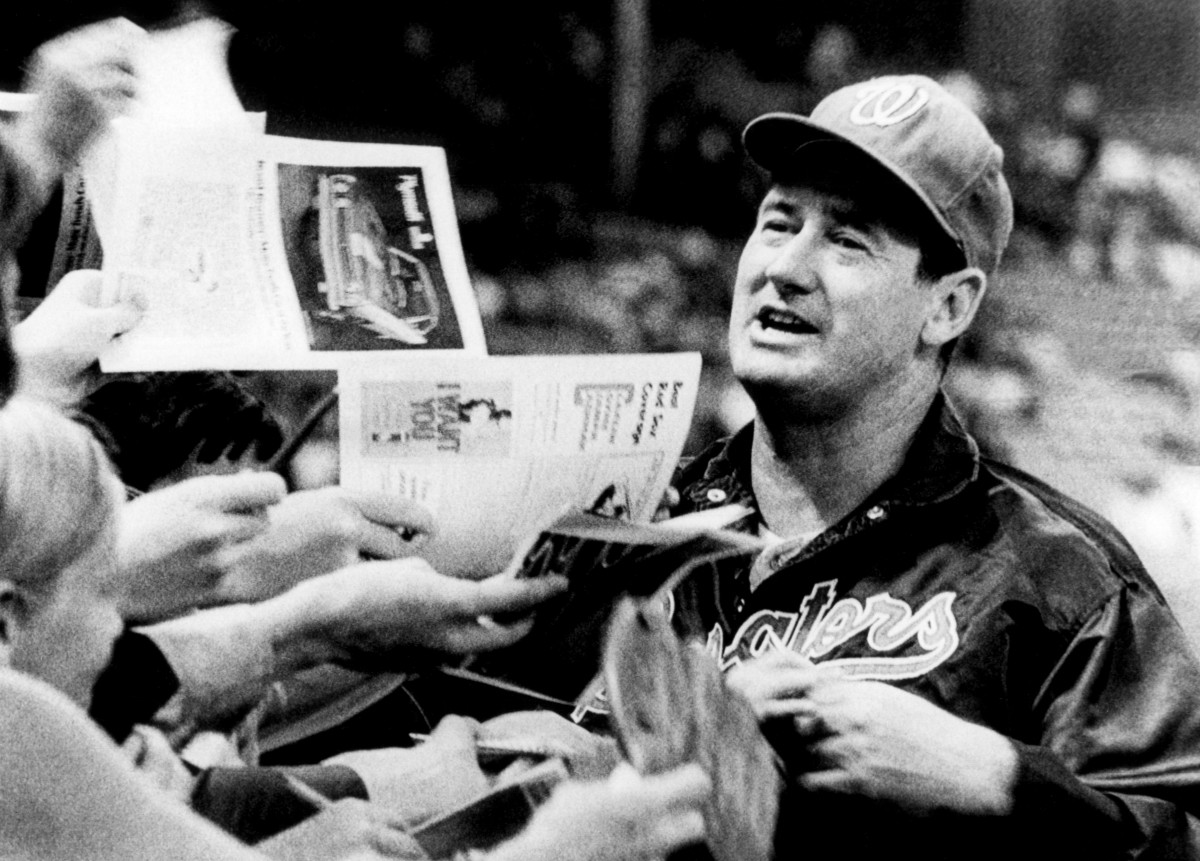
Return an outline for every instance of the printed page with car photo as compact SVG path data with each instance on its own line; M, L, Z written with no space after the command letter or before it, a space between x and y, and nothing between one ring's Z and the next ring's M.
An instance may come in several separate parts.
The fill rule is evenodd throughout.
M102 361L104 371L216 369L334 368L390 350L485 353L483 333L458 234L444 152L440 148L327 142L152 126L130 120L116 125L118 191L106 244L105 291L108 302L139 293L148 311L136 329L122 336Z

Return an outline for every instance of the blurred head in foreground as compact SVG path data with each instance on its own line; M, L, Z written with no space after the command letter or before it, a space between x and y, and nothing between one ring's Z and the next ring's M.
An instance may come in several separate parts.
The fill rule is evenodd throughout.
M92 684L109 659L112 644L122 628L120 609L123 598L115 559L116 515L123 491L100 447L88 431L48 405L17 396L0 409L0 663L38 677L61 689L85 708L90 701Z

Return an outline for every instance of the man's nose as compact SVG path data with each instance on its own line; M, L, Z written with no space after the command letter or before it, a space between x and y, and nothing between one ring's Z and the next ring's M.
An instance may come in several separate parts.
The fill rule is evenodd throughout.
M782 245L777 247L765 270L766 277L782 295L812 292L817 287L817 275L813 265L815 257L814 239L811 227L808 224Z

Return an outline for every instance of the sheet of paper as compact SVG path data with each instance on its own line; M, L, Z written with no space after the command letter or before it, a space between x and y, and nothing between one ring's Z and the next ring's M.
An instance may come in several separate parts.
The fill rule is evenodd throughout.
M153 125L167 126L179 129L205 128L211 133L227 133L238 135L247 133L260 134L265 133L266 117L265 112L242 112L233 117L205 118L204 124L198 126L195 122L180 124L172 113L163 119L155 119L150 111L138 109L134 112L139 119L120 117L114 119L107 130L89 148L82 157L79 171L86 182L89 205L97 233L101 238L106 237L114 218L113 212L117 193L118 151L119 128L128 123L143 127Z
M135 60L138 79L137 97L131 116L176 125L198 127L237 122L245 111L233 85L228 66L228 48L236 28L222 20L212 17L204 17L173 27L148 32Z
M566 509L584 508L644 523L655 513L681 453L692 418L700 370L699 354L681 354L462 358L422 356L420 361L390 361L346 368L339 374L341 483L349 488L386 492L422 502L436 516L439 533L421 552L439 571L459 576L486 576L503 570L522 543Z
M129 117L138 121L191 129L202 128L235 132L265 132L266 114L259 112L246 112L234 88L228 67L228 47L235 28L220 19L204 17L170 28L148 32L134 60L138 79L137 95L129 110ZM118 153L116 136L111 129L96 141L85 155L82 166L87 182L92 216L102 237L107 236L115 202Z
M440 148L301 140L214 130L173 128L130 121L117 125L118 183L111 228L105 235L105 300L140 292L148 312L100 361L104 371L215 369L337 368L358 361L373 361L387 351L485 353L482 326L461 247L444 153Z

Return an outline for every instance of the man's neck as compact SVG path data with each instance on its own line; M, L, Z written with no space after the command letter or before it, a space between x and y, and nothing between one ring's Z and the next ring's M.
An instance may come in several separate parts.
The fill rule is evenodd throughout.
M751 453L751 482L761 515L768 529L784 537L821 532L850 513L899 470L914 437L937 393L937 382L900 386L886 397L858 405L834 418L797 417L794 411L758 410Z

